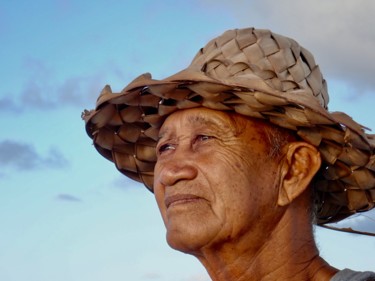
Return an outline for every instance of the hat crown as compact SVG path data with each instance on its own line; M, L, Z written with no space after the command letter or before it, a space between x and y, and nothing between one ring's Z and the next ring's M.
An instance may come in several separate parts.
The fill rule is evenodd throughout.
M322 106L327 110L329 99L327 85L314 58L310 52L301 46L293 39L273 33L268 30L250 28L242 29L229 30L212 40L198 52L189 67L191 69L202 71L208 76L215 79L220 80L241 76L264 81L273 89L279 91L284 92L302 89L308 92L315 97Z

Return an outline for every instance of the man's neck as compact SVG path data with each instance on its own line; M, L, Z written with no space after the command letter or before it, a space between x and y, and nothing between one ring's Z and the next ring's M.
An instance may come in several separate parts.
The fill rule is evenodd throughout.
M255 247L261 238L253 237L244 237L239 241L230 241L220 246L220 248L208 249L204 249L198 257L198 258L205 267L213 281L243 281L258 280L265 281L286 280L290 281L297 280L311 280L322 281L329 280L338 271L327 264L319 255L313 236L312 225L298 224L298 219L293 216L290 212L286 211L279 222L275 227L268 237L263 237L264 242L259 247Z

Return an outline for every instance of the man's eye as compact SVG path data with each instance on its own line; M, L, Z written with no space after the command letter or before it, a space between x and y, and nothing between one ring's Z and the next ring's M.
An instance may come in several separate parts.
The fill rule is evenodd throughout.
M213 138L212 136L206 135L198 135L197 138L197 140L202 141L206 141Z
M160 146L158 150L159 154L160 154L166 151L170 150L174 150L175 148L176 147L171 144L164 144Z

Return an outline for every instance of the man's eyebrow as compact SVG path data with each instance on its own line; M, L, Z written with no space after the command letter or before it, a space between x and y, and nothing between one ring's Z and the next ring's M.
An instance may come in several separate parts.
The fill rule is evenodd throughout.
M213 120L199 114L195 115L189 115L187 119L189 123L193 124L200 123L202 125L207 125L216 127L220 128L219 124Z
M189 115L187 118L188 123L192 124L196 124L210 126L216 128L214 129L218 129L222 128L218 122L209 118L206 117L199 114L195 114L197 115ZM164 130L160 130L159 133L158 137L157 142L162 138L168 135L168 134L170 130L169 126L162 129Z
M159 131L159 133L157 137L156 143L157 143L166 135L166 131L168 130L165 130L162 132Z
M168 126L169 127L166 127L160 130L159 131L157 139L157 142L161 141L159 140L167 136L171 130L172 129Z

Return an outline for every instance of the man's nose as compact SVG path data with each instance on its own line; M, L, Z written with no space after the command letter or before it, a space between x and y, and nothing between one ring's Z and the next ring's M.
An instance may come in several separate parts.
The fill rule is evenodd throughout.
M193 164L190 160L178 157L176 157L165 162L159 175L159 180L163 186L172 186L180 181L187 180L192 180L197 176L198 172L197 168Z

